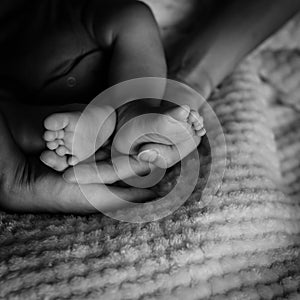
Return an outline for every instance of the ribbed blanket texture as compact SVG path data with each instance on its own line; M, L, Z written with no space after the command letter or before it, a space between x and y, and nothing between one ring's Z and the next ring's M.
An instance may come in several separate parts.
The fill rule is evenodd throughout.
M203 178L199 177L199 187L185 204L170 216L155 222L143 224L122 223L98 214L84 217L68 215L24 215L0 213L0 299L187 299L300 299L300 110L300 33L298 17L245 60L235 71L214 93L209 101L220 121L225 135L227 150L227 165L220 190L216 193L214 189L214 178L202 194L201 189Z

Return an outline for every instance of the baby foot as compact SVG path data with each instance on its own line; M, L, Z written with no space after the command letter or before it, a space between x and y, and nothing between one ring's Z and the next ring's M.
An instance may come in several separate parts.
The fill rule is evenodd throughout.
M40 159L47 165L58 171L62 171L69 166L73 166L84 160L93 154L103 145L113 132L115 127L116 119L113 108L109 106L89 106L83 114L79 111L74 112L58 113L53 114L45 119L44 124L46 130L43 137L49 150L42 153ZM104 119L106 120L99 131L99 126Z
M197 111L191 109L187 104L183 106L174 108L163 112L159 111L154 114L149 113L138 117L129 121L128 126L121 127L117 133L114 142L114 147L120 152L126 154L136 152L141 145L147 143L153 143L171 145L181 143L193 136L203 136L206 132L203 126L203 120Z

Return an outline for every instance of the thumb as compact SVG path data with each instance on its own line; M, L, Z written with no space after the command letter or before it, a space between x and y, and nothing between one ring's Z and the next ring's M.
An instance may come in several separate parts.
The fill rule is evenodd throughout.
M148 162L160 168L168 168L174 165L178 162L184 158L194 150L196 149L200 142L201 138L196 136L195 137L187 140L183 142L176 145L165 145L159 144L149 143L141 147L139 151L138 158L141 161Z

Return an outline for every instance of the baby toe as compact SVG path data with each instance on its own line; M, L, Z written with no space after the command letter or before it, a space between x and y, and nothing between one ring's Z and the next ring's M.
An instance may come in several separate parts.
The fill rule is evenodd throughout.
M54 131L49 130L45 131L45 132L43 136L44 140L50 142L50 141L54 141L56 139L62 139L64 136L64 130Z
M57 140L54 141L48 142L47 141L47 145L46 143L48 149L51 150L56 150L54 149L58 148L59 144Z
M55 151L57 155L61 156L65 156L66 154L70 154L70 153L69 149L64 146L60 146L55 150L57 151Z
M57 141L59 146L61 146L65 145L64 140L58 139Z
M61 171L65 170L68 166L66 157L62 157L58 156L55 152L51 151L45 151L41 154L40 158L43 163L57 171Z
M60 130L58 131L57 132L57 139L63 139L65 134L65 131L64 130Z
M203 129L203 127L200 123L199 125L194 125L193 128L195 131L198 131Z
M54 141L57 137L57 132L55 131L45 131L44 136L43 134L43 139L48 142Z
M44 125L47 130L55 131L59 131L65 128L69 123L69 115L66 113L55 113L57 114L53 114L46 118L44 122Z
M199 137L201 137L205 135L206 134L206 130L204 128L200 128L202 129L196 131L196 135Z
M203 119L197 111L193 110L191 110L189 117L189 122L190 122L195 126L199 126L200 124L202 128L203 126Z

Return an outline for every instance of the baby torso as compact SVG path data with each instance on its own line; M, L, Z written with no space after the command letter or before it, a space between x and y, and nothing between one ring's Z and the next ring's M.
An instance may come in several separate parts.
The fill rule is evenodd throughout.
M2 19L3 29L0 36L0 89L10 92L21 101L38 104L57 104L89 101L107 86L107 76L110 58L110 51L104 49L92 38L88 29L82 21L86 6L89 1L75 0L42 0L25 1L18 9L13 10Z

